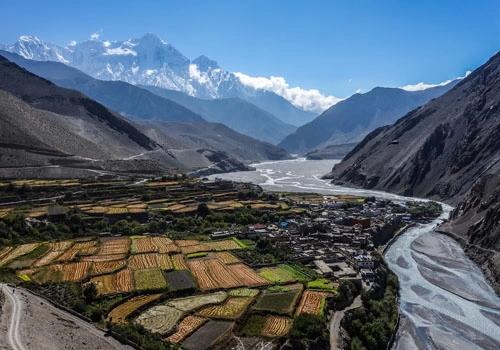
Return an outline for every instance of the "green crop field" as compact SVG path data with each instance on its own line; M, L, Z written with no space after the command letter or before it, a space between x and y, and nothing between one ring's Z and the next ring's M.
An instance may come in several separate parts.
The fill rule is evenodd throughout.
M303 289L302 284L288 285L289 291L285 292L275 292L267 290L258 298L254 306L254 310L259 311L264 311L288 315L292 315L296 303L300 296Z
M292 267L286 264L280 264L279 267L280 268L283 270L284 270L293 276L297 281L302 282L306 282L311 280L311 278L295 269Z
M147 269L137 270L133 271L133 273L135 284L135 288L138 290L148 290L167 289L167 283L160 269L153 268L151 269Z
M279 267L267 267L260 270L259 275L263 277L269 281L273 283L286 283L293 282L297 280L292 274L285 270Z

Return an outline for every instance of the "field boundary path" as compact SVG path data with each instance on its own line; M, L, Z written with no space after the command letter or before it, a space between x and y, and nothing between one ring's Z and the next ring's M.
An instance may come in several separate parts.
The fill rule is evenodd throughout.
M339 348L337 341L339 337L340 327L340 323L344 316L346 311L358 308L362 306L361 296L359 294L353 301L350 305L341 310L336 311L333 315L330 321L330 338L331 350L338 350Z

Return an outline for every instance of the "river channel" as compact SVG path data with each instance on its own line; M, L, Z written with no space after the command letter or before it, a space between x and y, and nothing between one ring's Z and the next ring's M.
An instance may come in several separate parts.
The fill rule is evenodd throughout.
M489 349L496 350L500 349L500 299L488 284L479 268L468 259L458 243L446 236L433 232L433 228L447 218L451 207L444 205L444 212L441 217L428 224L421 224L407 230L387 251L385 256L391 269L398 275L400 282L400 296L401 322L393 349ZM403 200L414 199L383 192L372 191L335 186L320 177L329 172L336 161L329 160L311 161L297 159L295 160L265 162L252 165L257 171L218 174L211 177L255 183L270 191L312 192L326 194L353 194L363 196L375 196L393 200Z

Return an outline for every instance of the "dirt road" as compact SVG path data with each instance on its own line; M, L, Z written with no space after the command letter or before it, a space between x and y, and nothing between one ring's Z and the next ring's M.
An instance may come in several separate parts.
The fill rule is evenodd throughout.
M10 344L14 350L26 350L21 341L21 337L19 335L19 326L21 318L22 305L18 298L14 295L14 290L9 287L5 287L1 286L2 290L5 296L9 299L12 306L12 314L7 339Z
M341 310L335 312L331 319L330 324L330 338L331 350L338 350L339 346L337 341L339 337L340 325L342 319L343 319L345 312L362 306L361 296L360 298L359 294L354 300L352 304L345 308Z
M0 311L0 339L5 339L5 342L0 342L0 349L29 350L83 349L99 349L103 350L114 349L134 350L129 346L123 345L113 338L106 336L104 332L81 319L57 308L45 300L32 294L26 290L14 288L0 283L0 291L3 291L4 301Z

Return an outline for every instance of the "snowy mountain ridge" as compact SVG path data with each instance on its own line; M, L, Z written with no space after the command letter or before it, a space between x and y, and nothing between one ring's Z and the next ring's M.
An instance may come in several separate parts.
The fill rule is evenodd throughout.
M35 36L21 36L18 41L10 45L0 45L4 50L16 53L25 58L40 61L57 61L81 70L97 79L104 80L120 80L136 85L147 85L185 92L192 96L204 99L213 99L239 97L260 105L254 100L265 91L242 83L240 79L236 74L222 70L216 62L203 55L193 60L189 59L174 47L150 32L149 33L138 39L131 39L120 41L99 40L95 38L79 43L73 42L65 48L45 42ZM277 116L286 122L294 124L302 124L311 120L316 114L293 106L297 109L295 118L299 117L304 120L286 120L289 111ZM282 96L276 95L274 100L270 102L268 97L265 104L275 104L271 107L276 114L276 106L284 103ZM266 109L264 104L259 106Z

